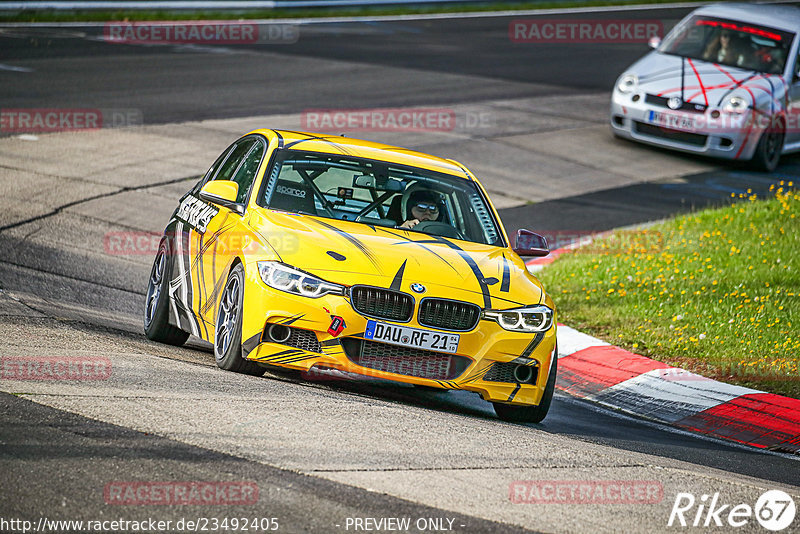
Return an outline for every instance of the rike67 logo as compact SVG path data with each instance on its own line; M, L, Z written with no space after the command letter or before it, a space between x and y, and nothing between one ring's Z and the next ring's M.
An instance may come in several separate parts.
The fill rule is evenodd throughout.
M701 495L698 500L692 493L678 493L672 508L667 525L671 527L729 527L738 528L749 524L754 517L764 529L777 532L786 529L793 524L796 513L796 506L792 497L781 490L769 490L762 494L757 500L754 507L747 503L729 504L722 501L718 492L711 495Z

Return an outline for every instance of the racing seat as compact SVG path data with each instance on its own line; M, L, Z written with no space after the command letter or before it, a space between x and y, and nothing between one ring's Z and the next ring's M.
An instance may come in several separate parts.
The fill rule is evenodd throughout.
M269 208L293 212L299 212L316 215L316 210L313 191L308 185L303 182L299 182L287 180L278 180L276 184L269 203Z
M395 221L397 225L401 225L405 220L402 213L401 208L402 195L398 194L399 195L395 195L390 204L390 206L387 212L386 217Z

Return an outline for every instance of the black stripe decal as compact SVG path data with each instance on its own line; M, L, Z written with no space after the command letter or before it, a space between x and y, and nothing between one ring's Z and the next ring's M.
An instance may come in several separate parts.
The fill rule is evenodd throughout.
M467 264L471 269L479 285L484 301L484 305L486 309L491 309L491 296L489 292L488 286L485 281L485 278L479 267L473 258L456 244L441 236L432 236L431 242L443 243L452 249L457 251L459 255Z
M195 257L195 263L198 279L198 310L203 310L203 301L204 282L203 255L199 253ZM203 339L208 340L209 338L209 333L206 321L203 317L203 313L202 312L196 315L200 318L200 325L202 327L205 334ZM199 234L198 241L198 250L201 250L203 245L204 234Z
M308 139L300 139L288 144L283 148L290 149L301 143L315 140L327 143L337 148L342 153L348 155L352 155L352 152L347 147L331 140L339 138L335 136L314 136L304 132L294 132L300 134L307 135Z
M402 264L395 275L393 280L390 286L390 290L399 291L401 290L403 274L404 274L404 270L406 266L407 260L404 260Z
M260 342L261 332L248 339L242 343L242 356L246 358L248 354L249 354L257 347Z
M508 399L509 402L512 401L518 392L521 386L520 384L517 384L515 388L510 395Z
M380 228L385 232L399 239L404 240L399 243L395 244L414 244L419 246L428 252L432 254L443 262L455 272L460 274L457 269L453 265L440 255L423 244L428 243L436 243L437 241L433 240L415 241L407 237L385 229Z
M437 236L437 241L447 245L452 249L457 251L461 257L470 267L479 285L484 301L484 305L486 309L491 309L491 297L488 286L485 281L485 277L474 259L467 253L457 245L443 237Z
M222 290L224 285L227 280L221 276L216 282L211 294L208 299L202 310L206 314L210 309L216 305L218 297ZM215 322L217 317L212 317ZM216 312L216 307L214 311Z
M283 356L292 356L302 351L299 349L288 350L280 351L276 353L268 355L263 356L254 361L271 361L275 359L279 358Z
M333 231L347 240L363 253L378 270L379 272L383 272L374 254L360 240L338 228L323 221L313 219L309 219Z
M478 371L470 378L464 381L463 383L467 383L472 382L483 379L493 365L493 363L490 363L482 369Z
M305 354L295 358L287 359L283 359L277 363L287 365L292 363L296 363L302 361L319 358L323 354L313 354L309 355Z
M292 324L298 320L305 316L305 314L299 314L284 320L279 323L280 324L285 325L287 326Z
M321 355L313 355L309 356L305 351L298 349L298 354L289 356L289 355L283 357L279 359L270 360L274 363L281 364L288 364L293 363L304 360L316 358Z
M200 325L194 312L194 293L192 281L192 268L190 254L190 235L191 230L185 229L181 234L182 253L180 260L184 267L185 279L184 281L187 292L187 302L184 303L188 319L192 324L192 333L200 334Z
M507 259L503 253L503 274L502 281L500 289L501 292L509 292L510 284L510 270L509 263Z
M538 366L538 360L533 359L520 356L509 362L509 363L528 366Z
M539 332L529 344L520 356L524 358L528 358L533 351L541 342L545 336L545 332Z

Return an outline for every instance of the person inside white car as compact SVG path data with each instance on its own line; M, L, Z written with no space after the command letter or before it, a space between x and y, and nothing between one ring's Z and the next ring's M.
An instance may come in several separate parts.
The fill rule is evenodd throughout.
M739 37L724 29L715 39L712 39L704 52L703 57L705 60L723 64L741 66L745 59L744 52L745 48Z

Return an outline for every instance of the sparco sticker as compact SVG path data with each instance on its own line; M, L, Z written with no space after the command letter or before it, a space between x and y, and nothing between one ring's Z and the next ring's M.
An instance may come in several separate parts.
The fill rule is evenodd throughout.
M187 223L201 233L205 232L210 221L219 211L219 209L206 203L196 197L190 196L182 201L176 216Z

